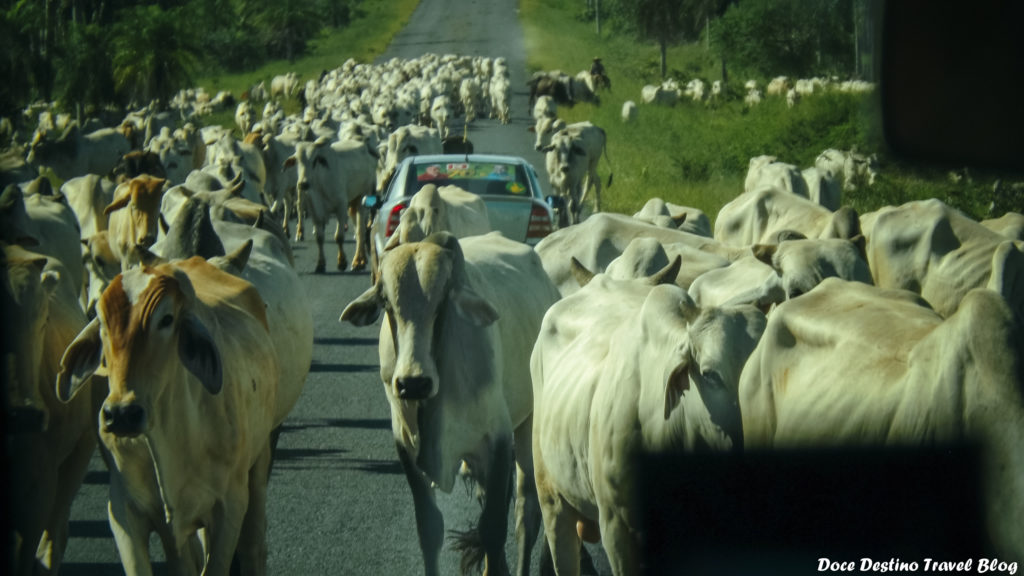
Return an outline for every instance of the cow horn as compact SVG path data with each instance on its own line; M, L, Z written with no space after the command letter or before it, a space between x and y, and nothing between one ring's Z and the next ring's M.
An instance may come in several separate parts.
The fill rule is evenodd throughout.
M244 271L252 252L253 244L253 239L250 238L245 244L241 246L233 252L224 257L228 266L227 270L238 276Z
M596 274L584 266L576 257L571 257L570 268L572 275L581 288L587 285L594 278Z

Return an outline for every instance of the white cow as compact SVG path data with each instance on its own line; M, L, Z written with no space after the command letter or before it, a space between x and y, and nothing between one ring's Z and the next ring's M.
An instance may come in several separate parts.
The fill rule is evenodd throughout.
M710 238L712 234L710 221L705 213L699 209L695 208L668 203L657 197L648 200L638 213L633 214L633 218L658 226L676 229Z
M859 447L870 446L936 446L968 440L982 445L983 502L988 537L1002 561L1024 561L1024 455L1019 448L1024 440L1024 400L1018 328L1006 303L994 292L981 288L968 293L956 313L944 320L915 295L903 290L884 290L856 282L828 279L814 290L774 309L763 337L743 371L739 388L745 446L749 448Z
M782 231L794 231L807 238L851 238L859 234L860 226L856 212L846 206L834 212L805 198L778 188L768 187L745 192L721 208L715 221L714 238L726 244L745 246L755 244L775 243L776 236Z
M289 169L294 167L297 171L296 185L299 195L308 194L309 213L314 223L318 254L315 273L325 272L325 260L323 246L326 227L329 217L334 216L338 223L334 236L338 249L337 266L340 271L347 267L347 258L343 249L344 230L350 217L354 222L355 252L352 262L352 270L361 270L366 266L367 258L361 202L362 197L373 193L376 188L376 159L363 142L331 142L324 137L314 142L297 142L295 153L285 161L284 167Z
M406 157L416 155L439 154L443 153L443 145L439 134L436 129L413 125L406 125L398 128L389 135L384 168L379 178L381 190L386 188L398 166Z
M887 207L865 216L865 228L867 239L867 257L876 285L886 288L902 288L918 293L941 315L948 317L957 309L962 298L973 288L987 287L1004 296L1015 313L1024 313L1024 255L1014 242L980 224L936 199L912 202L896 207Z
M779 162L775 156L762 155L752 158L749 163L748 171L744 184L744 192L750 192L758 188L773 187L792 193L805 198L809 197L807 185L799 168L795 165Z
M450 493L463 461L482 492L483 506L476 543L463 538L464 550L483 548L488 573L507 574L504 548L513 454L517 471L516 532L519 537L519 575L529 574L530 551L539 529L540 518L533 482L533 460L531 446L533 398L527 367L544 312L559 297L532 248L494 233L458 241L448 234L434 235L419 243L403 244L383 255L378 282L346 307L340 318L362 327L374 323L383 309L387 314L381 326L380 352L381 374L392 415L392 428L400 460L413 493L420 544L427 574L435 574L444 531L443 519L432 497L433 486Z
M62 181L88 174L108 175L123 155L131 150L130 142L121 132L112 128L104 128L84 134L77 124L75 122L55 140L48 140L41 132L35 135L25 162L33 168L50 167Z
M711 238L675 229L653 225L625 215L608 213L595 214L579 225L559 229L539 242L535 249L542 259L545 269L563 296L571 294L579 288L570 266L571 259L575 258L586 268L595 272L604 272L610 262L622 254L634 238L644 237L656 239L671 257L684 254L689 263L686 282L691 281L704 271L727 265L731 261L751 254L750 248L727 246Z
M614 575L639 574L640 511L636 509L635 491L638 481L635 459L642 451L655 452L707 450L724 451L740 447L741 435L737 388L742 367L765 327L765 316L751 306L722 309L699 309L677 285L654 285L646 279L618 280L599 274L578 292L554 304L545 316L530 362L535 398L533 446L535 474L547 538L558 575L579 574L579 540L599 532Z
M390 249L400 244L419 241L436 232L448 232L457 238L462 238L489 233L491 228L486 205L480 196L466 191L456 186L443 186L439 188L433 184L428 184L411 197L407 208L402 212L398 226L390 238L385 249Z
M621 117L624 123L630 123L635 122L638 114L637 104L631 100L627 100L622 104Z
M561 218L571 225L580 222L583 204L589 189L594 188L594 212L601 212L601 182L597 172L597 166L602 154L609 163L607 152L607 138L604 130L588 122L583 122L568 126L553 135L550 144L542 149L546 154L546 167L552 186L565 201L566 207ZM610 188L613 175L609 173L608 185Z

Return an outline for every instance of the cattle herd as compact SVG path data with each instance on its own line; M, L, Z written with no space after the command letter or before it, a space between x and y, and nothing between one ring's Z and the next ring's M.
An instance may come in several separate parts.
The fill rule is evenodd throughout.
M57 571L67 542L70 507L97 446L110 472L109 521L126 574L150 574L149 537L159 535L171 573L227 574L235 562L243 574L265 573L267 484L279 430L301 393L312 361L314 315L292 258L292 242L303 242L303 216L311 217L318 249L316 272L325 271L324 232L334 215L339 270L350 265L341 243L351 221L356 243L351 269L372 268L372 285L342 310L340 321L379 328L381 374L398 454L413 496L425 574L437 574L445 524L431 492L451 490L459 473L474 480L481 505L479 526L457 537L467 567L508 574L506 526L513 492L519 574L528 574L533 543L542 532L557 574L579 574L581 541L602 541L614 575L639 573L641 532L634 496L637 454L851 446L932 446L967 440L980 443L986 543L1002 560L1024 561L1024 372L1021 333L1024 304L1024 215L977 222L935 199L860 214L843 204L843 192L874 182L878 162L854 151L827 150L806 170L765 155L751 159L744 189L711 220L700 210L653 199L633 216L601 213L597 161L608 153L605 131L589 122L566 125L555 114L560 98L595 97L585 75L541 74L530 81L537 149L546 151L550 184L566 198L563 225L532 248L487 230L485 205L456 191L425 187L378 261L367 263L361 198L384 186L403 157L444 151L453 118L509 120L509 80L505 60L432 55L373 66L349 62L302 85L293 73L253 87L235 109L238 132L217 126L196 127L209 108L232 98L184 90L164 113L147 106L109 127L40 114L37 132L24 146L31 173L9 171L0 204L6 427L16 574ZM286 117L280 101L300 96L305 108ZM657 102L673 86L644 89L644 101ZM57 191L35 173L44 167L64 184ZM594 187L596 213L579 209Z

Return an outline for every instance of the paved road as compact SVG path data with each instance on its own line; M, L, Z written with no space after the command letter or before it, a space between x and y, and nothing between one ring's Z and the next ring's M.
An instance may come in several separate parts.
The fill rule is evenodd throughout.
M422 573L422 563L415 532L412 500L391 439L389 414L378 374L377 328L355 328L336 321L344 306L369 286L369 275L345 273L312 274L316 248L308 241L293 245L299 270L315 311L315 344L313 365L302 397L285 424L270 484L268 510L269 573L313 575L410 575ZM543 171L543 158L532 149L525 89L525 57L515 0L423 0L405 29L382 58L413 57L428 52L507 57L512 76L512 126L501 126L494 121L476 121L469 130L477 151L523 155ZM74 507L64 573L73 576L122 573L106 518L108 474L97 456ZM480 512L468 491L457 485L452 495L438 495L448 528L465 529ZM457 557L446 548L442 558L442 573L457 574ZM162 559L161 548L155 537L151 544L152 557ZM508 558L514 563L513 538L510 531ZM597 563L602 574L611 573L600 556ZM537 546L533 572L537 573ZM345 248L352 254L351 241Z

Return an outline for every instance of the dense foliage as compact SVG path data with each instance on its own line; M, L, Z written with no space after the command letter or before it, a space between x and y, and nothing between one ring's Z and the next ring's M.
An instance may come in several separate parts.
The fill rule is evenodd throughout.
M99 105L147 101L156 97L164 102L198 75L213 70L236 72L251 69L273 58L293 59L304 54L308 45L325 28L346 26L358 11L358 0L0 0L0 115L7 115L32 100L61 100L70 108L72 104Z

